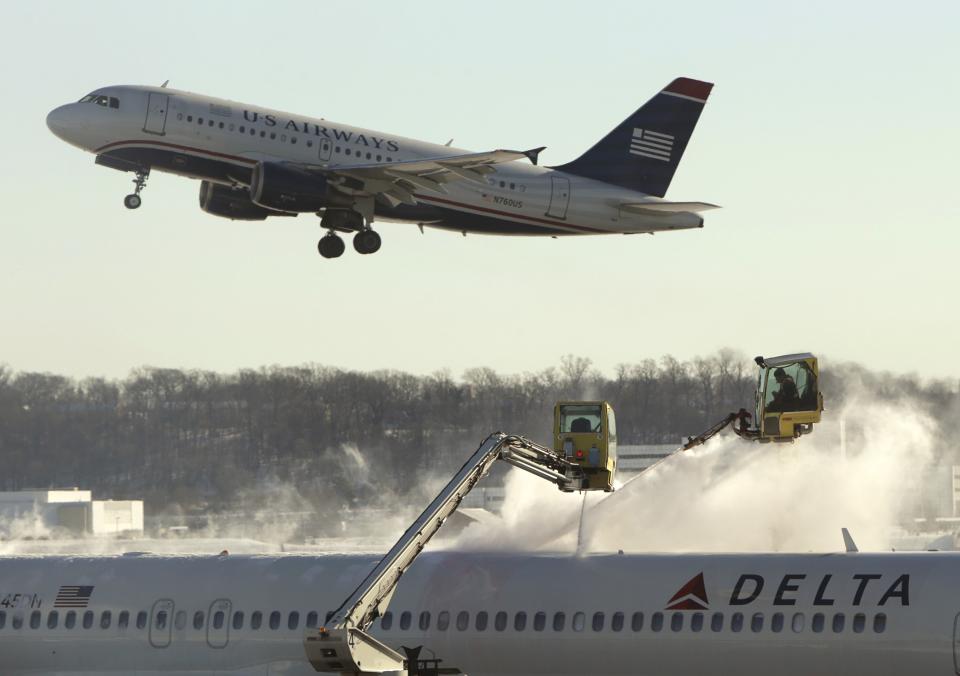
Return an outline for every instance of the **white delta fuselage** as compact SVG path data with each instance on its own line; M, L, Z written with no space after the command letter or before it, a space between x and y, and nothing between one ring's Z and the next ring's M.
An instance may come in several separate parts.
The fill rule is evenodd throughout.
M421 657L436 657L470 675L591 674L671 676L711 673L765 676L949 675L957 673L960 553L875 553L755 555L533 555L448 552L427 553L404 575L386 613L370 631L393 649L422 646ZM0 559L0 672L6 676L223 674L253 676L306 676L315 673L305 656L304 637L346 598L378 559L366 556L268 556L164 557L129 555L117 557L21 557Z
M371 253L380 247L380 236L371 228L375 220L397 221L475 233L515 235L568 235L652 232L702 227L703 219L696 213L714 206L697 202L670 202L663 199L713 85L679 77L575 161L553 168L534 166L541 148L525 151L497 150L477 153L333 122L161 87L115 86L101 88L74 103L58 107L48 115L47 125L60 139L96 155L98 164L136 173L136 190L124 200L130 209L141 206L140 192L151 169L202 180L200 199L203 210L225 218L252 220L309 213L319 213L328 238L320 250L328 258L344 252L338 233L358 233L353 245L361 253Z

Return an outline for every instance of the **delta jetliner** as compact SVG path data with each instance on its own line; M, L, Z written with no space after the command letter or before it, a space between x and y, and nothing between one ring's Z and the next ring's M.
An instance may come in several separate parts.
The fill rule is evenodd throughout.
M148 175L153 169L201 180L200 205L207 213L238 220L263 220L267 217L317 213L326 232L317 248L326 259L341 256L346 246L338 233L353 233L353 248L365 255L380 249L380 236L372 227L375 219L411 223L461 232L512 235L563 235L648 233L703 227L699 212L715 207L701 202L671 202L663 199L713 85L688 78L677 78L577 159L550 169L536 166L541 148L523 151L501 149L477 153L327 121L162 87L114 86L101 88L73 103L56 108L47 117L47 126L62 140L96 155L96 164L135 173L135 191L123 200L128 209L138 208Z
M829 676L934 676L960 673L960 555L951 553L865 553L770 555L537 555L439 552L424 554L404 577L386 611L371 631L394 649L422 647L419 656L441 659L440 666L476 676L550 674L672 676L713 673L746 676ZM315 673L305 654L305 637L322 623L378 559L364 556L222 556L169 558L132 554L119 557L21 557L0 559L0 673L9 676L183 675L306 676Z

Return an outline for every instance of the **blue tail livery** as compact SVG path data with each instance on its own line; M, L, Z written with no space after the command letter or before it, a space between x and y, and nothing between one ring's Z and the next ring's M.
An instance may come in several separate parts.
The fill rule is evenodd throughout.
M681 77L673 81L576 160L553 168L568 173L612 184L662 198L667 190L713 86L711 83Z

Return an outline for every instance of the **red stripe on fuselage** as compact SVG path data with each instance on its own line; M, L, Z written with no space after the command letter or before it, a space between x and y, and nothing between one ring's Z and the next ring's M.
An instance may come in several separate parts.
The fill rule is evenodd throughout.
M125 140L110 143L101 147L96 149L95 153L100 153L109 149L121 146L157 146L204 154L253 165L257 164L257 160L242 157L203 149L199 148L158 141L132 140Z
M538 223L557 226L564 228L588 232L612 234L612 231L605 230L545 219L523 215L455 201L447 199L424 195L415 193L414 197L421 200L431 202L437 202L467 209Z

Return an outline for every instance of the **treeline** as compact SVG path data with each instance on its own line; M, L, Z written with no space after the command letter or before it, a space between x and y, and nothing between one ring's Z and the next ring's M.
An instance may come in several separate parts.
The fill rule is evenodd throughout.
M68 486L88 487L103 498L145 497L153 510L173 503L212 510L230 508L253 487L277 481L292 484L319 506L370 501L387 492L398 496L419 495L436 487L424 485L424 476L448 476L490 431L505 430L549 441L553 403L559 399L606 398L615 405L621 444L673 443L708 426L728 412L752 405L756 371L751 361L728 349L710 356L683 362L670 356L618 366L612 375L599 373L587 358L567 356L554 368L522 375L505 375L488 368L467 369L458 379L443 371L425 377L394 371L356 372L315 365L270 367L227 374L142 367L121 380L94 378L79 381L47 373L16 372L0 366L0 452L4 461L0 490ZM930 410L953 412L946 431L955 436L960 402L953 384L876 374L858 366L826 367L822 381L831 408L838 407L854 382L885 398L908 395Z

